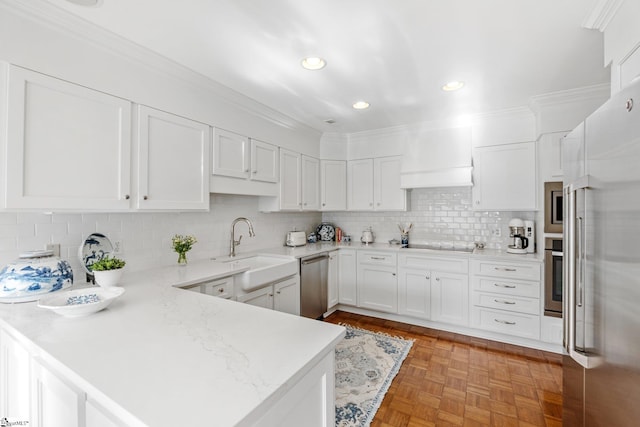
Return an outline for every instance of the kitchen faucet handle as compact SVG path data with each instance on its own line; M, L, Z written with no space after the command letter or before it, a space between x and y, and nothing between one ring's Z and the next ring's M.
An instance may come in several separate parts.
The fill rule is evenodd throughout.
M240 245L241 240L243 236L244 235L240 235L237 241L234 242L235 245Z

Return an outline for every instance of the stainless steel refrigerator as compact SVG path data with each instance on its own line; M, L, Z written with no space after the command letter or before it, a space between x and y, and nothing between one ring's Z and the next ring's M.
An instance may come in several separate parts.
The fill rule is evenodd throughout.
M563 426L583 426L624 427L640 425L640 78L631 86L615 95L565 138L562 145L564 181L564 261L563 265L564 327L563 390Z

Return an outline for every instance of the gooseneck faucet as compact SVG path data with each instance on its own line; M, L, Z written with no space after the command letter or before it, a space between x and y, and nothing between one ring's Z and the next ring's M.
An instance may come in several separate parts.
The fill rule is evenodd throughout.
M255 236L252 224L250 220L244 217L239 217L234 220L231 225L231 229L230 250L229 257L235 257L235 247L241 243L242 235L239 236L238 240L235 240L235 225L239 222L244 222L248 225L249 233L250 238Z

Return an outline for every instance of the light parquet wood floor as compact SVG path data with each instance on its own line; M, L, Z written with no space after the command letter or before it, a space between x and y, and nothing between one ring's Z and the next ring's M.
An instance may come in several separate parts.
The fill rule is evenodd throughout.
M481 426L528 427L536 426L561 427L562 401L562 359L560 355L416 326L338 311L324 320L333 323L343 323L369 330L382 332L415 340L413 347L392 384L372 422L371 427Z

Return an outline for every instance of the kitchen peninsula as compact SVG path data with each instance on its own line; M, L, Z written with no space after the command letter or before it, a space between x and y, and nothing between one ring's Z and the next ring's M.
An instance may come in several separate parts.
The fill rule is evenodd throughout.
M0 345L5 356L3 366L9 384L27 400L32 402L31 420L36 426L44 416L51 425L79 426L158 425L274 426L299 425L303 413L306 425L333 426L334 348L344 334L344 328L338 326L186 291L175 286L230 276L242 272L242 268L207 260L184 267L172 267L137 273L126 274L121 285L127 291L105 310L83 318L66 318L37 307L36 303L4 304L0 306ZM27 418L28 414L13 414Z

